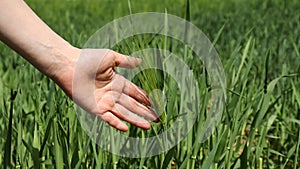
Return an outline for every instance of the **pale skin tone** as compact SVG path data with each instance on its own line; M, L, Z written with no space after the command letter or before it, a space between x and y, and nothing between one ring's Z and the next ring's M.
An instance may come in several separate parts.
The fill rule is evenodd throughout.
M158 121L156 114L149 109L150 103L148 96L144 91L126 79L115 71L113 67L118 66L124 68L132 68L137 66L141 63L140 59L135 58L120 54L111 50L97 49L80 49L72 46L49 28L28 6L23 0L0 0L0 40L16 51L24 58L44 74L51 78L55 83L59 85L68 96L74 99L77 104L89 112L96 115L113 127L122 131L127 131L128 127L123 120L143 129L150 129L150 123L146 120ZM101 61L96 70L89 70L89 67L82 67L83 71L77 79L76 77L76 83L92 84L92 96L81 95L86 92L73 87L75 69L79 58L86 56L85 62L90 63L94 63L91 59L95 58Z

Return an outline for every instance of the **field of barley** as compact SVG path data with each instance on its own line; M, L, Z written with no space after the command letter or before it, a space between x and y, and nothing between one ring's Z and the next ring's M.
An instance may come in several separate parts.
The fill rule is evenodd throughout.
M195 61L194 54L181 43L173 40L169 37L148 35L141 35L123 40L117 45L109 48L128 55L141 49L154 48L161 48L177 54L189 67L197 77L198 89L201 94L199 105L190 104L197 107L199 115L194 125L181 142L165 152L151 157L137 158L129 158L110 153L99 146L89 137L78 121L74 104L55 83L41 73L1 42L0 44L0 168L94 168L121 169L174 168L184 169L199 168L203 169L232 168L245 168L258 169L267 168L282 169L287 168L300 169L300 163L300 2L296 0L283 1L279 0L252 1L240 0L137 0L120 1L114 0L26 0L29 5L51 28L74 46L81 48L98 29L117 18L136 13L147 12L157 12L174 15L187 20L198 27L208 38L213 43L223 65L226 78L226 100L220 121L212 135L203 142L199 142L199 134L203 129L203 118L207 116L209 98L211 90L203 63ZM132 81L149 92L154 89L171 90L159 124L151 123L153 128L146 132L133 126L124 135L137 137L154 136L171 127L178 114L182 95L175 94L178 87L172 79L159 70L150 69L139 75ZM194 97L192 92L187 96Z

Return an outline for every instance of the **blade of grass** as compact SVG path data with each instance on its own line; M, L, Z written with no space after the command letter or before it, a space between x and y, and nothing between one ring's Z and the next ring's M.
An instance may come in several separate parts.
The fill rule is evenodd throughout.
M54 148L54 152L55 164L56 168L64 168L63 161L62 147L61 146L59 143L58 138L59 135L58 131L57 120L55 117L54 122L52 130L53 129Z
M173 158L173 157L175 154L176 147L174 147L170 150L169 150L165 156L165 159L164 159L162 167L163 169L168 168L169 165Z
M222 139L221 138L223 138L225 133L227 132L225 131L224 131L221 136L220 138L216 143L214 146L215 147L211 150L203 163L202 167L200 168L204 169L208 169L211 168L214 164L214 158L216 154L217 150Z
M4 168L10 167L11 165L11 160L12 144L11 146L12 140L12 125L13 117L14 105L14 101L17 95L17 91L14 91L12 88L10 91L10 103L9 120L7 132L5 145L4 158Z
M185 20L188 21L187 23L186 21L185 28L184 43L187 43L188 42L189 32L189 24L188 22L190 21L190 0L186 0L186 7L185 16Z
M296 151L295 155L294 164L294 169L296 169L298 164L298 157L299 153L298 155L300 143L300 130L298 127L298 136L297 147L295 153Z
M48 123L44 137L43 141L41 145L41 147L39 153L40 158L42 157L43 151L46 145L48 137L50 136L50 133L52 125L52 121L54 117L55 116L53 116L49 118Z
M249 49L251 42L252 39L251 36L247 42L245 49L244 49L240 64L237 72L232 81L235 83L233 83L235 86L238 81L242 68L245 62L248 55Z
M41 168L40 167L40 162L39 153L38 149L37 149L33 147L29 144L23 139L22 140L22 141L25 146L30 153L32 159L34 163L34 166L33 167L37 169Z

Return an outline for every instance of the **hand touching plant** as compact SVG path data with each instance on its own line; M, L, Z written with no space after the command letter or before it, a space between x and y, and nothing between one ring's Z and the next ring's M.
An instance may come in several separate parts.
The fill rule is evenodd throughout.
M148 97L145 92L119 74L114 69L115 66L126 68L131 68L139 65L141 60L123 55L107 49L88 49L82 50L72 46L54 32L28 7L24 1L18 0L14 1L4 0L0 2L1 9L0 12L0 39L17 52L43 73L55 81L76 103L89 112L98 116L112 126L122 131L127 131L128 128L120 119L124 120L144 129L150 129L150 123L141 117L144 117L157 122L157 117L152 111L147 108L150 104Z
M139 116L141 116L153 121L157 121L158 119L154 112L149 109L150 103L149 99L145 91L141 89L115 71L114 67L116 66L124 68L133 68L137 66L141 63L141 59L126 56L107 49L85 49L81 51L80 56L77 61L71 64L69 72L62 75L58 75L57 82L69 95L73 97L74 101L87 111L98 116L112 126L122 131L127 131L128 128L120 119L124 120L138 127L145 129L150 129L150 123ZM67 92L72 90L72 94Z

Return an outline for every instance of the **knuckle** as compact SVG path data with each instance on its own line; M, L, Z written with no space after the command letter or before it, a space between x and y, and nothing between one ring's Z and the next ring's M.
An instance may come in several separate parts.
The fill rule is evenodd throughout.
M115 56L114 51L113 51L109 49L108 48L106 56L109 57L114 57Z
M100 112L105 113L103 112L110 111L115 107L115 103L113 98L111 97L113 96L111 96L107 95L109 96L105 96L99 101L98 105L99 104L98 106L100 110Z
M129 106L132 108L139 108L140 107L136 100L132 99L129 99L129 104L130 102Z
M111 93L112 101L115 103L119 103L121 97L121 93L120 93L117 91L111 91L112 95Z
M117 119L109 119L111 120L107 121L108 124L112 126L116 126L117 122L118 122Z
M100 114L100 118L109 124L113 121L113 117L107 112L103 113L101 116Z

